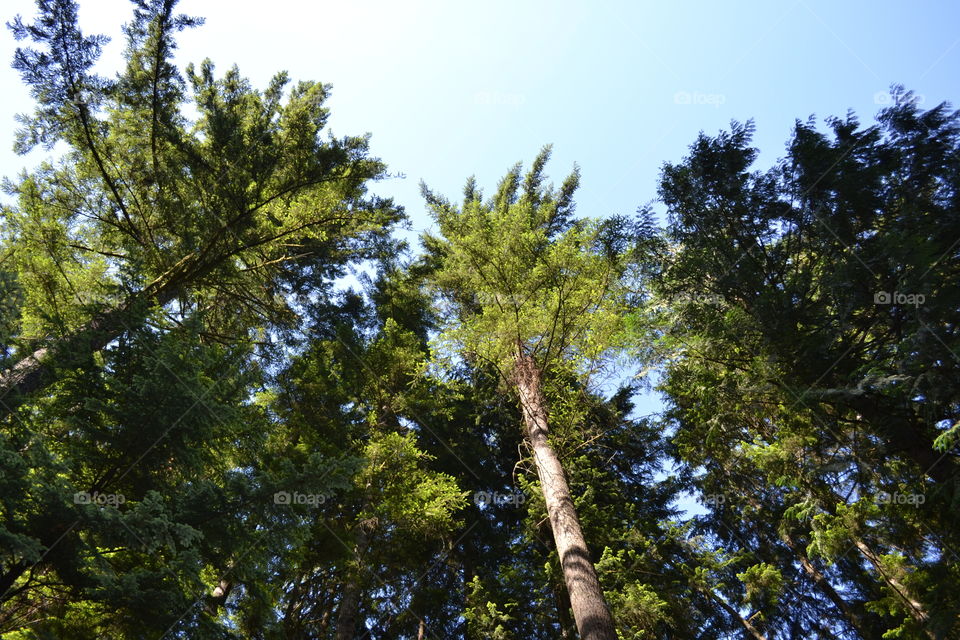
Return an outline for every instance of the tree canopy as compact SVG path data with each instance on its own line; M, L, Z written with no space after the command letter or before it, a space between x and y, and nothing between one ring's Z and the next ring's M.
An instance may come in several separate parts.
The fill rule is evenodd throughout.
M960 634L958 501L960 497L960 114L944 103L925 110L900 86L869 127L853 116L796 122L783 159L759 170L750 121L695 140L683 160L663 165L657 199L631 216L576 211L577 167L554 187L547 174L551 147L509 168L488 197L472 177L457 201L422 186L424 205L436 223L415 251L393 232L407 214L376 191L387 165L370 154L368 136L333 137L327 130L329 85L277 76L258 90L235 68L219 74L210 60L181 69L174 62L177 34L204 21L177 13L175 0L133 0L122 70L109 79L93 72L107 37L81 33L74 0L38 0L35 19L14 18L9 26L22 45L13 60L36 104L15 133L17 153L43 145L55 156L4 183L10 201L0 210L0 639L9 640L125 638L571 640L953 638ZM664 410L646 416L636 407L644 394L658 394Z

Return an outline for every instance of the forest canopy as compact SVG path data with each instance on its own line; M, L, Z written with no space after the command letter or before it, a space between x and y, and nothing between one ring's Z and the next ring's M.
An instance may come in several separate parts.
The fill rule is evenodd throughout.
M204 21L177 13L175 0L136 0L125 33L124 67L112 78L94 72L106 38L81 32L75 0L37 0L38 16L8 23L20 44L13 62L36 105L18 121L16 152L44 147L60 154L3 183L9 202L0 209L0 640L193 638L202 639L656 639L957 638L960 631L960 114L946 102L926 109L901 86L868 126L853 115L796 121L782 159L760 170L750 121L695 139L683 160L663 164L656 200L629 216L577 211L578 167L553 185L548 144L485 191L473 176L455 200L422 184L423 204L435 223L414 249L400 237L409 212L376 191L389 172L364 135L335 137L328 128L330 85L277 75L258 89L236 67L219 71L209 59L181 69L174 62L178 34ZM662 398L665 410L644 416L635 406L648 393Z

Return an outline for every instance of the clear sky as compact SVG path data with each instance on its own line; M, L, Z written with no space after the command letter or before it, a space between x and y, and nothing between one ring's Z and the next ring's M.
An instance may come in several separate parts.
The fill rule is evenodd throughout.
M180 12L207 17L205 26L181 34L178 59L183 63L211 58L222 72L234 64L260 88L277 70L287 70L293 79L317 80L333 84L331 127L337 135L372 133L372 151L404 178L381 182L375 190L404 204L417 230L430 226L417 186L422 178L437 192L458 199L465 178L473 173L489 193L512 163L531 160L543 143L555 144L551 175L558 184L576 161L583 171L577 211L584 216L627 214L655 198L659 167L666 161L679 161L700 130L713 134L735 120L755 119L762 166L780 158L795 118L843 116L851 108L867 124L882 106L891 83L901 83L918 94L927 106L960 98L960 1L923 2L797 0L780 2L563 2L487 0L483 2L355 0L351 2L307 1L181 0ZM11 152L14 113L31 110L29 98L17 75L5 64L0 71L2 142L0 174L10 176L48 154L41 152L22 159ZM125 0L88 0L80 4L84 30L112 35L101 66L105 75L119 67L123 42L119 27L131 14ZM30 0L3 0L3 19L35 13ZM9 61L16 45L8 31L0 37L0 54Z
M490 190L514 161L530 161L543 143L555 144L550 174L559 182L576 161L584 173L578 211L591 217L630 212L654 198L658 170L664 161L678 161L700 130L714 134L732 120L754 119L764 165L781 155L794 118L845 114L849 108L869 123L892 82L902 83L923 96L927 105L960 98L960 2L834 2L815 0L772 2L564 2L488 0L484 2L357 0L353 2L305 1L181 0L181 12L207 17L206 25L182 34L178 59L184 63L210 57L222 72L235 63L260 88L276 70L286 69L294 79L315 79L333 84L331 126L338 135L372 132L373 151L407 179L380 183L376 189L404 204L418 229L429 224L416 186L421 178L439 192L455 198L470 173ZM35 161L11 153L13 114L31 109L28 96L15 72L5 63L0 71L2 139L0 174L9 176ZM118 26L130 18L129 3L123 0L81 0L83 28L113 36L101 66L106 73L118 67L123 41ZM30 0L3 0L2 18L34 15ZM0 55L9 61L16 45L7 30L0 37Z

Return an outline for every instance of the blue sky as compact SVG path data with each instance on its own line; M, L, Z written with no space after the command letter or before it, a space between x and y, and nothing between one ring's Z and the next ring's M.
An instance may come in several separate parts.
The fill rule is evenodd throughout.
M429 225L416 185L422 179L438 192L457 197L466 177L472 173L490 190L514 161L530 161L543 143L555 144L551 173L558 183L577 161L583 174L578 213L595 217L629 212L654 198L658 171L664 161L678 161L700 130L715 133L733 120L755 119L762 165L780 156L795 117L844 115L849 107L869 123L891 83L899 82L918 92L928 105L957 98L960 78L960 2L829 2L814 0L775 2L517 2L381 1L333 2L181 0L180 11L208 18L205 26L182 34L178 59L184 63L210 57L222 71L234 63L261 88L275 71L286 68L294 79L313 79L333 84L331 125L336 134L372 133L373 151L407 179L381 183L376 189L405 205L417 229ZM11 153L13 114L30 109L30 101L16 74L5 64L0 72L0 121L7 123L0 153L0 174L11 175L35 161ZM106 73L118 67L123 42L118 26L129 18L129 3L123 0L81 1L81 19L86 29L114 36L101 64ZM3 19L34 14L32 1L4 0ZM7 31L0 41L0 52L9 61L15 45Z
M417 186L422 178L437 192L456 199L467 176L475 174L488 193L513 162L530 161L544 143L555 145L550 174L558 184L577 162L583 174L577 212L587 217L629 213L655 198L659 169L665 161L679 161L700 130L713 134L735 120L755 119L761 167L781 156L795 118L843 116L850 108L867 124L882 106L892 82L914 90L928 107L960 95L960 2L831 2L816 0L773 2L561 2L488 0L483 2L357 0L352 2L273 0L268 3L227 0L181 0L180 11L208 18L206 25L182 34L178 60L184 63L210 57L222 72L234 63L260 88L277 70L287 70L294 80L316 80L333 84L331 128L338 135L372 133L372 151L405 177L378 183L375 190L404 204L416 231L430 226ZM23 159L11 152L14 113L31 110L29 98L17 75L5 64L0 71L0 122L6 123L0 154L0 175L11 176L49 154L40 150ZM129 3L122 0L81 1L81 22L87 31L112 35L101 66L107 75L119 67L123 42L119 26L130 17ZM4 0L3 19L35 13L32 1ZM9 61L16 45L7 31L0 38L0 53Z

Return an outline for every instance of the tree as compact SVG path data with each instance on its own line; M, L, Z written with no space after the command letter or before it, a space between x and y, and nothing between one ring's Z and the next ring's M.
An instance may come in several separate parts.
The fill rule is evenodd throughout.
M618 229L619 221L572 220L574 192L578 184L577 171L566 178L559 191L543 187L543 170L549 158L549 148L543 149L522 181L518 164L501 181L495 196L485 202L473 179L467 182L462 206L458 208L423 187L423 192L441 234L424 236L425 248L437 267L432 279L441 297L446 324L443 338L448 354L491 363L518 397L525 428L526 443L532 451L577 629L583 639L614 639L617 635L575 509L566 474L550 440L550 415L547 397L548 389L563 394L563 388L549 386L564 373L588 376L598 362L615 351L621 316L628 295L622 279L627 270L626 245Z
M357 251L359 238L367 251L399 213L389 201L365 197L365 183L384 174L383 164L367 157L367 138L321 139L329 111L324 106L330 86L304 81L289 89L286 73L276 75L265 92L255 91L234 67L219 79L210 60L186 70L193 96L172 61L176 33L202 21L174 13L176 0L136 0L133 20L127 27L126 69L113 81L92 74L106 37L82 35L77 25L77 3L71 0L38 0L39 18L31 25L17 17L10 27L17 39L30 39L36 46L18 49L14 61L38 105L34 114L22 117L16 147L19 152L64 141L68 150L60 163L47 163L6 188L17 197L17 207L5 210L4 272L16 282L23 299L16 328L7 339L17 345L0 380L0 399L8 412L57 379L56 369L103 348L129 328L144 324L146 310L156 305L182 312L206 309L210 335L229 340L266 323L291 325L293 313L284 297L295 291L297 273L329 274L330 265ZM183 114L188 106L197 110L192 122Z
M752 171L751 126L737 125L716 137L700 136L683 162L664 167L660 193L668 211L672 249L653 288L667 315L662 329L666 371L661 387L671 402L666 428L674 428L677 456L708 502L709 514L699 520L704 530L744 557L727 574L743 584L737 597L760 612L754 623L770 634L814 634L819 626L853 637L948 637L955 633L960 603L945 586L958 580L951 549L956 549L958 477L957 421L960 417L957 238L960 232L960 115L943 104L921 112L911 94L894 87L892 104L880 113L877 125L862 129L854 116L828 119L830 134L820 133L813 121L797 122L787 157L770 171ZM770 575L770 566L779 569L780 603L756 601L758 577Z
M218 637L216 620L196 604L222 580L245 581L262 559L262 541L256 526L257 478L246 469L255 468L265 432L262 415L245 397L257 371L248 366L249 344L229 348L203 343L193 323L160 335L148 330L133 330L102 353L102 361L59 381L44 400L21 408L3 428L0 443L4 472L0 487L3 498L0 525L4 551L0 559L0 632L19 638L56 637L132 637L190 628L193 637Z
M273 483L290 494L328 491L317 505L287 506L276 512L268 526L285 544L272 546L271 572L264 583L274 598L262 616L243 616L243 627L252 634L263 632L281 637L355 638L359 636L413 638L420 632L444 636L456 623L457 615L446 608L454 594L432 583L450 572L446 559L465 499L456 479L435 464L436 457L424 449L433 422L442 420L447 396L425 373L426 343L422 338L422 305L410 305L403 275L393 271L368 284L370 298L349 291L325 308L316 307L303 350L275 375L264 398L273 424L267 446L266 465Z
M367 155L367 138L324 139L328 86L304 81L290 88L285 74L278 74L265 91L256 91L234 68L218 79L210 62L187 69L187 82L172 63L176 33L201 21L176 14L174 0L137 1L127 28L126 68L112 81L91 73L105 38L84 36L77 27L77 3L64 0L40 0L36 22L13 21L13 34L34 44L18 50L14 61L37 102L36 113L21 118L17 150L63 143L65 154L6 184L17 205L3 208L0 241L0 339L0 456L3 460L0 577L0 626L18 637L138 637L146 632L222 638L239 618L255 627L271 609L270 562L297 539L272 500L283 476L270 467L267 408L253 396L290 344L275 343L300 331L299 312L327 302L333 278L343 275L350 260L379 254L400 211L388 201L366 195L366 184L384 173L383 164ZM351 459L332 458L331 478L306 477L318 494L348 483Z

